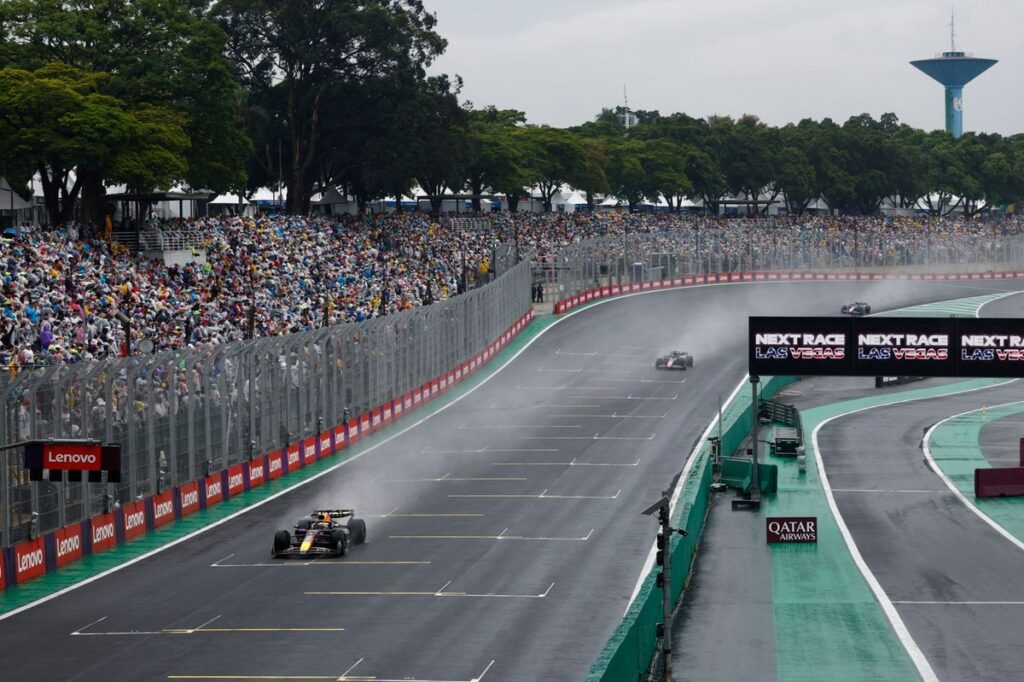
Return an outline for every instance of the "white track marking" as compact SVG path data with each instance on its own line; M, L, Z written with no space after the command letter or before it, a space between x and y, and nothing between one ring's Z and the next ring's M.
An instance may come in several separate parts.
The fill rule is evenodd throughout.
M961 502L971 511L1001 536L1019 549L1024 550L1024 543L1003 527L980 510L973 502L968 499L948 477L935 461L931 452L930 441L936 429L951 420L969 414L980 412L988 408L983 407L978 409L966 411L946 418L931 426L925 434L923 439L922 448L929 466ZM992 407L1000 407L1024 403L1024 401L1015 401ZM1015 379L998 385L999 387L1018 380Z
M300 567L316 565L321 566L359 566L372 565L376 566L387 565L428 565L432 562L426 560L418 561L403 561L369 560L364 561L356 560L332 561L322 561L316 560L298 561L286 559L282 559L272 562L237 563L227 564L222 562L236 555L232 554L210 565L213 568L229 568Z
M936 494L943 495L948 494L947 491L939 490L890 490L868 489L845 489L833 488L833 492L838 493L878 493L893 494L897 493L902 494L906 493L917 494Z
M521 477L452 477L450 473L442 477L438 478L406 479L380 479L384 482L395 483L411 483L434 482L469 482L492 481L524 481L529 479Z
M611 496L561 495L555 495L547 494L547 488L542 493L538 494L449 494L448 498L510 498L543 499L602 500L614 500L618 498L621 493L621 489Z
M900 600L892 602L895 604L906 605L948 605L952 606L967 605L972 606L1001 605L1024 606L1024 601L912 601Z
M592 396L569 396L570 398L587 399L615 400L662 401L673 401L678 400L680 394L676 394L671 397L641 396L635 396L631 395L623 396L600 396L596 395ZM548 405L552 407L556 405Z
M605 418L628 419L664 419L668 416L667 412L662 415L632 415L612 413L613 414L552 414L551 417L562 418Z
M896 634L907 651L919 673L926 682L938 681L938 678L927 659L916 643L895 607L860 553L855 541L840 512L829 483L818 441L818 435L822 427L833 421L854 414L880 408L890 408L895 405L975 392L1004 386L1017 380L1012 380L993 385L964 390L954 390L936 395L912 398L854 409L833 416L823 421L816 426L812 434L812 444L820 480L830 509L853 560L881 606Z
M441 588L435 592L425 591L305 591L304 595L317 596L420 596L440 598L485 598L508 599L542 599L548 596L555 583L551 583L544 592L537 594L518 594L450 592L445 590L454 582L450 580Z
M566 369L555 369L540 367L536 370L541 373L582 373L605 374L631 374L636 372L630 370L593 369L588 368Z
M590 539L594 531L592 528L585 536L577 537L538 537L516 536L507 535L507 528L497 535L388 535L389 539L424 540L501 540L524 541L550 541L573 542L584 542Z
M602 353L598 352L586 353L562 351L561 349L557 349L555 355L572 356L597 357L637 357L640 353Z
M560 390L609 390L607 391L616 390L612 387L605 388L595 387L583 387L576 385L566 385L551 386L531 385L516 385L515 390L541 391Z
M583 428L579 425L490 425L472 425L464 424L457 427L461 430L503 430L526 429L561 428Z
M348 674L352 672L359 664L363 662L364 658L359 658L356 662L345 671L338 679L340 681L344 680Z
M575 459L568 462L496 462L492 464L496 466L565 466L569 467L582 466L611 467L637 467L641 461L639 457L634 463L609 463L587 462L579 462Z
M656 435L652 433L650 437L623 437L603 436L596 434L593 436L528 436L524 439L545 440L605 440L628 441L652 441Z
M471 454L494 453L513 453L536 452L559 452L559 448L539 448L517 449L505 449L491 448L487 445L479 449L434 450L425 449L421 450L421 454Z

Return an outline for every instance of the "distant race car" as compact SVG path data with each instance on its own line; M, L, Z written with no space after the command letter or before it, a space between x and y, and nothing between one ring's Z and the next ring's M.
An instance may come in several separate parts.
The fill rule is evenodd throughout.
M845 304L841 307L841 313L859 316L862 315L867 315L871 313L871 306L865 302L853 302L855 303Z
M655 365L656 369L675 369L684 371L688 368L693 368L694 360L692 355L683 351L672 351L662 356L656 358Z
M282 530L275 532L272 555L277 558L296 556L345 556L353 545L365 543L367 535L365 521L355 517L353 509L335 509L331 510L317 510L295 523L293 532ZM340 520L347 517L347 522L343 525Z

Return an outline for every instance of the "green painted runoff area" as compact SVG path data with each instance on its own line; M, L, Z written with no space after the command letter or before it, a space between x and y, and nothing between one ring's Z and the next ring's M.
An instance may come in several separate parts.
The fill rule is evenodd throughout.
M397 422L361 440L353 446L282 477L164 526L105 552L87 556L56 571L0 592L0 613L11 611L123 564L219 521L275 494L288 489L380 443L418 419L437 412L477 386L494 373L542 331L558 320L551 315L533 320L486 365L450 390L405 416Z
M943 423L932 433L928 443L931 454L935 462L964 495L983 513L1019 540L1024 541L1024 497L974 498L974 469L992 466L984 456L980 444L980 434L985 425L1001 419L1024 413L1024 402L1016 402L987 408L955 417Z

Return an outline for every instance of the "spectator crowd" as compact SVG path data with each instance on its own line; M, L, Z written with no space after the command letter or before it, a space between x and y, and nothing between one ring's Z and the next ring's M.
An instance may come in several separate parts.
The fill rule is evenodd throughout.
M671 253L690 270L848 265L902 265L921 262L987 262L1024 230L1024 221L1013 217L985 221L945 218L804 217L759 219L732 219L680 214L493 214L471 221L469 226L412 212L354 217L220 217L147 226L164 234L184 229L199 237L191 262L171 266L130 252L90 225L71 224L59 229L25 230L0 242L0 362L10 369L127 354L128 332L134 347L147 338L157 351L309 330L332 324L353 323L442 301L488 279L497 245L515 240L521 255L532 251L536 262L554 264L560 250L594 236L610 258L644 251Z

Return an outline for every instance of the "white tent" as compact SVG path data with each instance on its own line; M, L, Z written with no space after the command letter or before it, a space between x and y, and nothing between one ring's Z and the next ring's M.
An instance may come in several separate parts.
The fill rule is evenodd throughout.
M31 209L32 204L26 201L15 191L11 187L5 178L0 177L0 212L9 213L13 209L15 211L23 211Z

